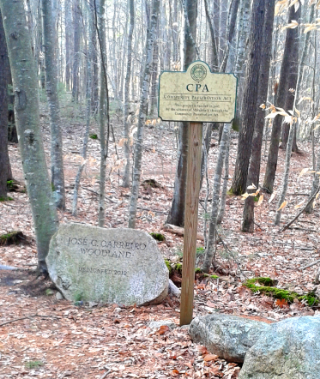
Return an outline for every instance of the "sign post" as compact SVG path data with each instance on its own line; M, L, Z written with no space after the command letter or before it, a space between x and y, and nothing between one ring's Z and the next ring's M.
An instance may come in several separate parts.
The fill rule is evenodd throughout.
M191 323L193 311L195 264L198 218L198 207L200 186L202 139L202 122L231 122L235 114L236 94L237 78L232 74L212 74L209 67L205 62L195 61L188 68L186 72L162 72L159 79L159 100L158 107L159 117L165 121L184 121L189 122L187 166L187 172L184 225L185 229L183 255L181 303L180 310L180 325L185 325Z

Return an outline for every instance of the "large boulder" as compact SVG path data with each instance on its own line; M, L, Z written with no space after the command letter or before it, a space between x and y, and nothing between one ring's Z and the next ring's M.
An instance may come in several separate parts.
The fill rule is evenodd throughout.
M316 317L304 316L306 317L293 318L287 319L271 325L270 331L262 335L247 353L245 359L243 367L240 373L239 379L305 379L319 379L320 355L320 318Z
M87 301L109 303L115 303L126 306L144 304L150 302L161 302L168 293L168 285L169 275L167 267L154 239L147 232L130 229L107 229L78 224L60 225L57 233L51 238L49 253L46 259L49 275L66 299L74 301Z
M198 318L199 317L194 318L189 329L189 333L194 342L198 342L205 346L212 353L228 361L235 362L243 362L246 353L254 344L262 334L264 334L270 330L270 325L264 322L256 321L236 316L221 314L211 314L206 316Z

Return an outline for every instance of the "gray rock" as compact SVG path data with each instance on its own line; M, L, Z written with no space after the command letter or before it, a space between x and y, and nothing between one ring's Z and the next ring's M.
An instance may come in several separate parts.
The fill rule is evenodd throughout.
M161 326L168 326L171 330L177 327L177 325L173 322L169 320L160 320L158 321L152 321L149 323L149 327L152 329L160 329Z
M60 293L62 292L57 291L55 295L56 299L58 300L62 300L64 298L62 294Z
M245 355L249 348L253 346L260 336L260 335L265 333L270 329L270 325L263 322L256 321L240 317L222 314L212 314L198 318L194 318L190 325L189 333L194 342L200 343L207 347L208 351L228 361L237 362L243 362Z
M168 291L169 295L170 293L174 296L179 297L181 296L181 292L179 288L175 285L171 279L169 279L169 286Z
M57 233L51 238L49 253L46 259L49 275L66 299L73 301L87 301L109 303L115 303L126 306L133 305L140 305L150 302L161 302L168 293L168 269L154 239L145 232L132 229L107 229L77 224L60 225Z
M278 378L285 379L318 379L320 376L319 372L320 358L320 317L315 317L306 316L292 318L281 321L272 325L270 329L266 334L262 335L247 353L245 359L243 367L240 373L239 379L274 379Z

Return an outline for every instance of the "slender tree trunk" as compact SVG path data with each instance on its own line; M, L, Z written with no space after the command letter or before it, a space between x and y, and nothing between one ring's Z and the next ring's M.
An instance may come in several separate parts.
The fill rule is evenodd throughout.
M49 178L45 160L45 155L41 135L39 116L39 111L37 77L37 72L32 50L30 33L27 26L24 5L23 1L0 0L0 6L2 12L7 43L14 90L15 90L15 111L19 140L19 144L26 184L31 206L37 245L39 268L46 273L45 257L48 253L50 239L56 230L58 221L55 208L53 204Z
M93 72L92 77L92 88L91 105L91 109L93 114L97 114L96 113L98 109L99 99L99 80L98 73L99 75L98 60L97 35L96 30L94 27L92 35L92 42L93 48L92 50L93 54L92 59L92 63L93 67L92 68Z
M10 69L6 43L3 25L1 11L0 12L0 201L7 198L7 187L8 173L10 164L8 152L8 96L9 72Z
M298 34L297 28L295 29L287 29L285 45L280 75L279 84L276 97L276 107L285 108L286 96L289 89L287 84L289 75L291 75L291 65L293 65L293 70L292 75L294 75L296 64L296 53ZM272 193L273 191L275 177L277 165L281 128L283 117L279 115L274 118L267 164L263 187L267 192ZM295 6L291 6L289 12L288 24L293 20L298 20L300 13L300 9L295 13Z
M92 86L91 88L92 76L92 53L93 47L91 43L87 45L86 74L86 128L83 143L81 155L82 161L80 165L76 176L74 189L72 209L72 215L75 216L77 215L77 208L78 194L80 183L82 173L86 162L87 154L87 149L89 137L90 122L91 110L91 94ZM88 41L92 41L93 25L93 14L91 6L88 13L88 36L87 34Z
M65 0L65 45L66 53L65 54L66 60L65 72L66 88L69 92L72 87L71 79L72 77L72 41L73 37L72 24L72 10L71 1L73 0Z
M150 102L150 107L149 114L151 117L155 115L157 110L157 84L158 72L159 44L159 21L158 19L157 33L156 38L153 49L153 61L152 68L151 81Z
M60 110L57 86L57 72L56 59L54 49L56 37L54 14L51 3L46 0L42 0L43 22L45 55L46 77L47 98L48 100L50 115L51 141L51 181L55 203L57 207L63 210L65 209L65 189L64 180L63 161L62 144L61 125Z
M217 51L218 66L219 68L220 60L219 62L220 52L220 6L221 0L214 0L212 3L213 10L212 15L213 24L214 32L215 43Z
M265 14L265 0L254 0L252 13L250 37L250 42L251 40L249 51L248 71L245 90L244 93L244 103L242 117L242 123L239 135L237 157L231 190L233 193L238 195L244 193L246 189L248 169L251 152L253 132L254 130L255 117L257 109L257 101L259 77L261 58L261 53L263 37L263 29Z
M232 3L230 7L230 13L228 19L228 32L226 48L221 65L220 70L220 72L225 72L226 70L231 45L234 38L238 11L240 0L232 0Z
M272 39L274 15L275 0L268 0L266 3L266 9L264 27L263 26L264 31L259 78L258 91L258 105L266 103L268 92L269 75L272 45ZM259 107L256 113L253 138L252 141L252 149L248 174L247 187L253 183L258 189L259 182L261 154L263 132L265 121L265 110ZM243 215L242 232L254 232L254 196L248 196L245 201Z
M217 44L217 39L215 34L216 32L213 24L211 21L209 9L208 4L208 0L204 0L205 9L207 24L208 24L211 38L211 68L212 72L218 71L219 67L218 57Z
M293 105L295 97L295 93L298 89L297 87L299 64L299 50L300 44L298 27L297 29L296 27L294 40L290 50L290 70L288 74L286 86L287 88L285 104L285 110L289 111L293 109ZM286 149L288 138L289 133L290 125L286 123L282 123L282 131L281 142L280 149ZM293 20L299 20L301 13L301 5L298 10L293 17L297 17ZM296 143L295 144L293 150L298 151ZM301 74L299 76L301 77L300 80L302 79L302 70L300 70ZM293 144L296 142L294 137ZM308 43L308 39L304 42ZM299 65L301 66L302 61ZM306 54L306 52L303 53Z
M212 208L210 220L208 240L205 254L205 258L202 269L205 272L209 272L210 267L214 258L215 252L215 232L216 228L219 209L220 192L221 180L223 164L227 148L229 137L231 123L225 123L224 125L222 137L220 145L218 158L215 171L213 187L212 204Z
M229 133L227 136L226 144L226 148L224 162L224 176L223 185L220 202L219 211L217 219L217 224L221 223L223 219L225 211L226 199L228 187L229 175L229 159L230 139L230 127L229 129Z
M228 35L227 31L228 21L228 1L221 1L220 4L220 17L219 24L220 22L219 29L219 60L220 66L223 61L223 58L226 52L227 48L228 40L227 42Z
M99 46L101 59L100 84L99 118L100 130L100 171L99 206L99 226L103 228L105 220L105 192L106 170L106 163L108 155L109 139L110 128L109 127L109 100L108 89L107 66L106 40L105 17L105 0L100 0L100 13L99 20L97 20L96 1L95 2L95 24L99 23L99 28L97 29L97 33ZM106 131L105 124L107 121L107 134Z
M188 133L188 123L182 122L180 128L180 141L178 155L178 162L174 185L173 202L166 222L178 226L183 226L184 220L185 198L186 185L187 163ZM187 17L187 20L185 16L184 35L184 47L183 45L184 55L183 70L186 70L189 65L196 59L196 47L195 43L196 39L197 2L196 0L186 0L185 4Z
M141 172L142 154L143 130L147 114L148 100L148 95L151 76L151 71L153 54L153 46L156 36L156 31L159 13L160 0L152 0L151 21L147 33L145 53L146 55L146 59L143 74L140 101L140 106L137 129L137 137L134 149L133 181L129 209L129 220L128 224L129 228L135 228L137 205L139 190Z
M236 120L234 120L234 124L240 124L240 116L242 108L244 85L245 87L245 81L247 64L246 64L248 48L247 45L248 37L250 28L251 0L241 0L239 13L238 24L238 30L237 45L236 52L237 50L235 69L235 74L238 79L237 94L237 113Z
M130 17L129 31L128 35L127 44L127 67L125 80L124 91L124 145L125 165L122 186L126 188L130 187L130 149L129 132L130 126L128 121L129 111L129 97L130 83L132 60L132 45L134 26L134 0L128 0L128 5Z
M79 75L80 69L80 42L81 36L80 29L81 13L79 0L73 0L73 15L74 37L74 46L73 69L73 79L72 96L73 100L77 103L79 99L80 83L80 79Z

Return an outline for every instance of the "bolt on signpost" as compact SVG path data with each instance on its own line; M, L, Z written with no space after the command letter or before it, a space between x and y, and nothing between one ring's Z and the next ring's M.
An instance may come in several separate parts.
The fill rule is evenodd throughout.
M159 117L164 121L182 121L189 122L188 129L187 176L185 200L185 211L184 226L185 230L184 239L182 275L182 283L180 317L180 325L185 325L191 323L193 312L194 284L195 272L195 264L198 218L198 208L200 185L202 140L202 132L203 122L232 122L235 113L237 78L232 74L221 74L211 73L209 66L203 61L194 61L185 72L165 71L161 73L159 80L159 100L158 107Z

